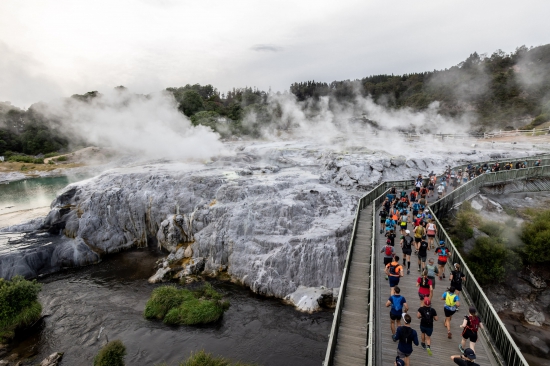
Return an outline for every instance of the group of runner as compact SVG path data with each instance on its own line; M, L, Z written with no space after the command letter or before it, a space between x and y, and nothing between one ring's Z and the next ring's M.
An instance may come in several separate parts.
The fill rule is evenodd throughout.
M446 192L448 187L455 188L469 181L482 174L490 172L497 172L503 170L521 169L529 167L527 161L519 161L513 162L509 162L501 163L497 162L493 163L486 163L474 165L475 164L470 164L463 169L454 170L449 166L445 171L438 184L438 192L441 185L441 191ZM534 166L540 166L542 162L540 159L534 162Z
M390 296L385 305L390 308L390 324L393 340L398 343L395 365L409 366L409 357L413 351L413 343L418 346L418 334L411 326L412 317L409 313L409 306L398 285L402 276L410 275L411 257L414 251L417 257L417 268L420 275L416 282L420 304L415 317L420 318L421 346L432 357L431 340L434 321L438 321L437 311L431 306L437 277L441 283L446 277L445 268L451 253L442 240L436 243L437 229L434 219L427 208L429 198L434 197L437 189L439 199L445 194L447 178L452 181L452 172L450 168L436 189L436 176L432 171L426 184L421 174L415 181L415 189L408 193L404 190L398 193L395 187L391 188L382 205L380 212L380 233L385 235L386 243L381 251L384 257L385 274L390 286ZM462 340L459 345L460 355L450 356L455 364L470 366L476 365L475 345L478 329L483 326L475 308L470 307L462 325ZM462 285L466 279L460 268L459 264L455 262L453 271L449 274L450 286L441 295L445 317L444 323L448 338L452 340L451 323L452 316L459 310ZM402 252L402 258L395 254L395 243L398 233L400 234L399 244ZM433 258L428 259L428 253L432 249L437 257L437 266ZM467 340L471 341L469 347L465 349ZM474 169L467 169L467 174Z

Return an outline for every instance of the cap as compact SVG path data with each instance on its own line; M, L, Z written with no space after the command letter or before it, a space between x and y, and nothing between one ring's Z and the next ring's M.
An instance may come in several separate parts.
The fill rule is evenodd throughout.
M396 365L401 366L405 366L405 364L404 360L403 360L399 358L401 357L397 356L395 361Z
M472 360L476 359L476 356L474 352L471 348L466 348L464 351L464 356Z
M426 297L425 299L424 297L424 305L429 306L431 305L431 303L430 299Z
M471 306L470 308L469 306L469 313L472 314L476 314L477 311L475 307Z
M390 244L391 242L391 240L389 239L387 239L386 243Z
M439 244L442 245L446 244L445 243L442 239Z
M417 217L420 218L423 216L420 214L418 214Z
M405 230L406 234L410 234L410 230L406 230L406 232Z

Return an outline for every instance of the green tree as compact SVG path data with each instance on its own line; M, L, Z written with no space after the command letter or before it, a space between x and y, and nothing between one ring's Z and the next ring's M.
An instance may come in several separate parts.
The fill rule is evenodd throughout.
M532 221L524 224L521 235L521 239L525 243L525 247L523 253L529 263L550 263L550 210L548 210L535 214Z

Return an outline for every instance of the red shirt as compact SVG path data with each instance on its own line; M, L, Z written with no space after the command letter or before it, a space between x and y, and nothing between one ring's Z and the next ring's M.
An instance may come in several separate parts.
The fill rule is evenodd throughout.
M426 295L430 295L430 286L432 286L432 280L428 279L427 282L428 287L422 287L421 282L422 284L422 277L419 277L417 281L417 282L419 285L419 291L418 289L419 294Z

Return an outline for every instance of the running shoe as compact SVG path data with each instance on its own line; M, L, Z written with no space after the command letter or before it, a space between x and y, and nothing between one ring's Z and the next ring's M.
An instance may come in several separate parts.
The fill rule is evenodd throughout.
M445 278L445 273L444 274L443 272L442 277Z
M433 353L431 350L430 346L427 346L427 352L430 357L431 355L432 357Z
M442 281L442 277L440 276L439 275L439 280Z
M388 276L386 274L385 279L386 280L388 280Z
M464 350L461 344L460 343L458 347L461 353L464 354Z
M410 269L407 270L407 275L411 274L410 273Z
M426 350L426 344L422 342L421 343L421 347L425 350Z
M450 332L448 332L448 339L452 339L452 333Z
M419 273L421 270L421 268L419 266L418 269Z

